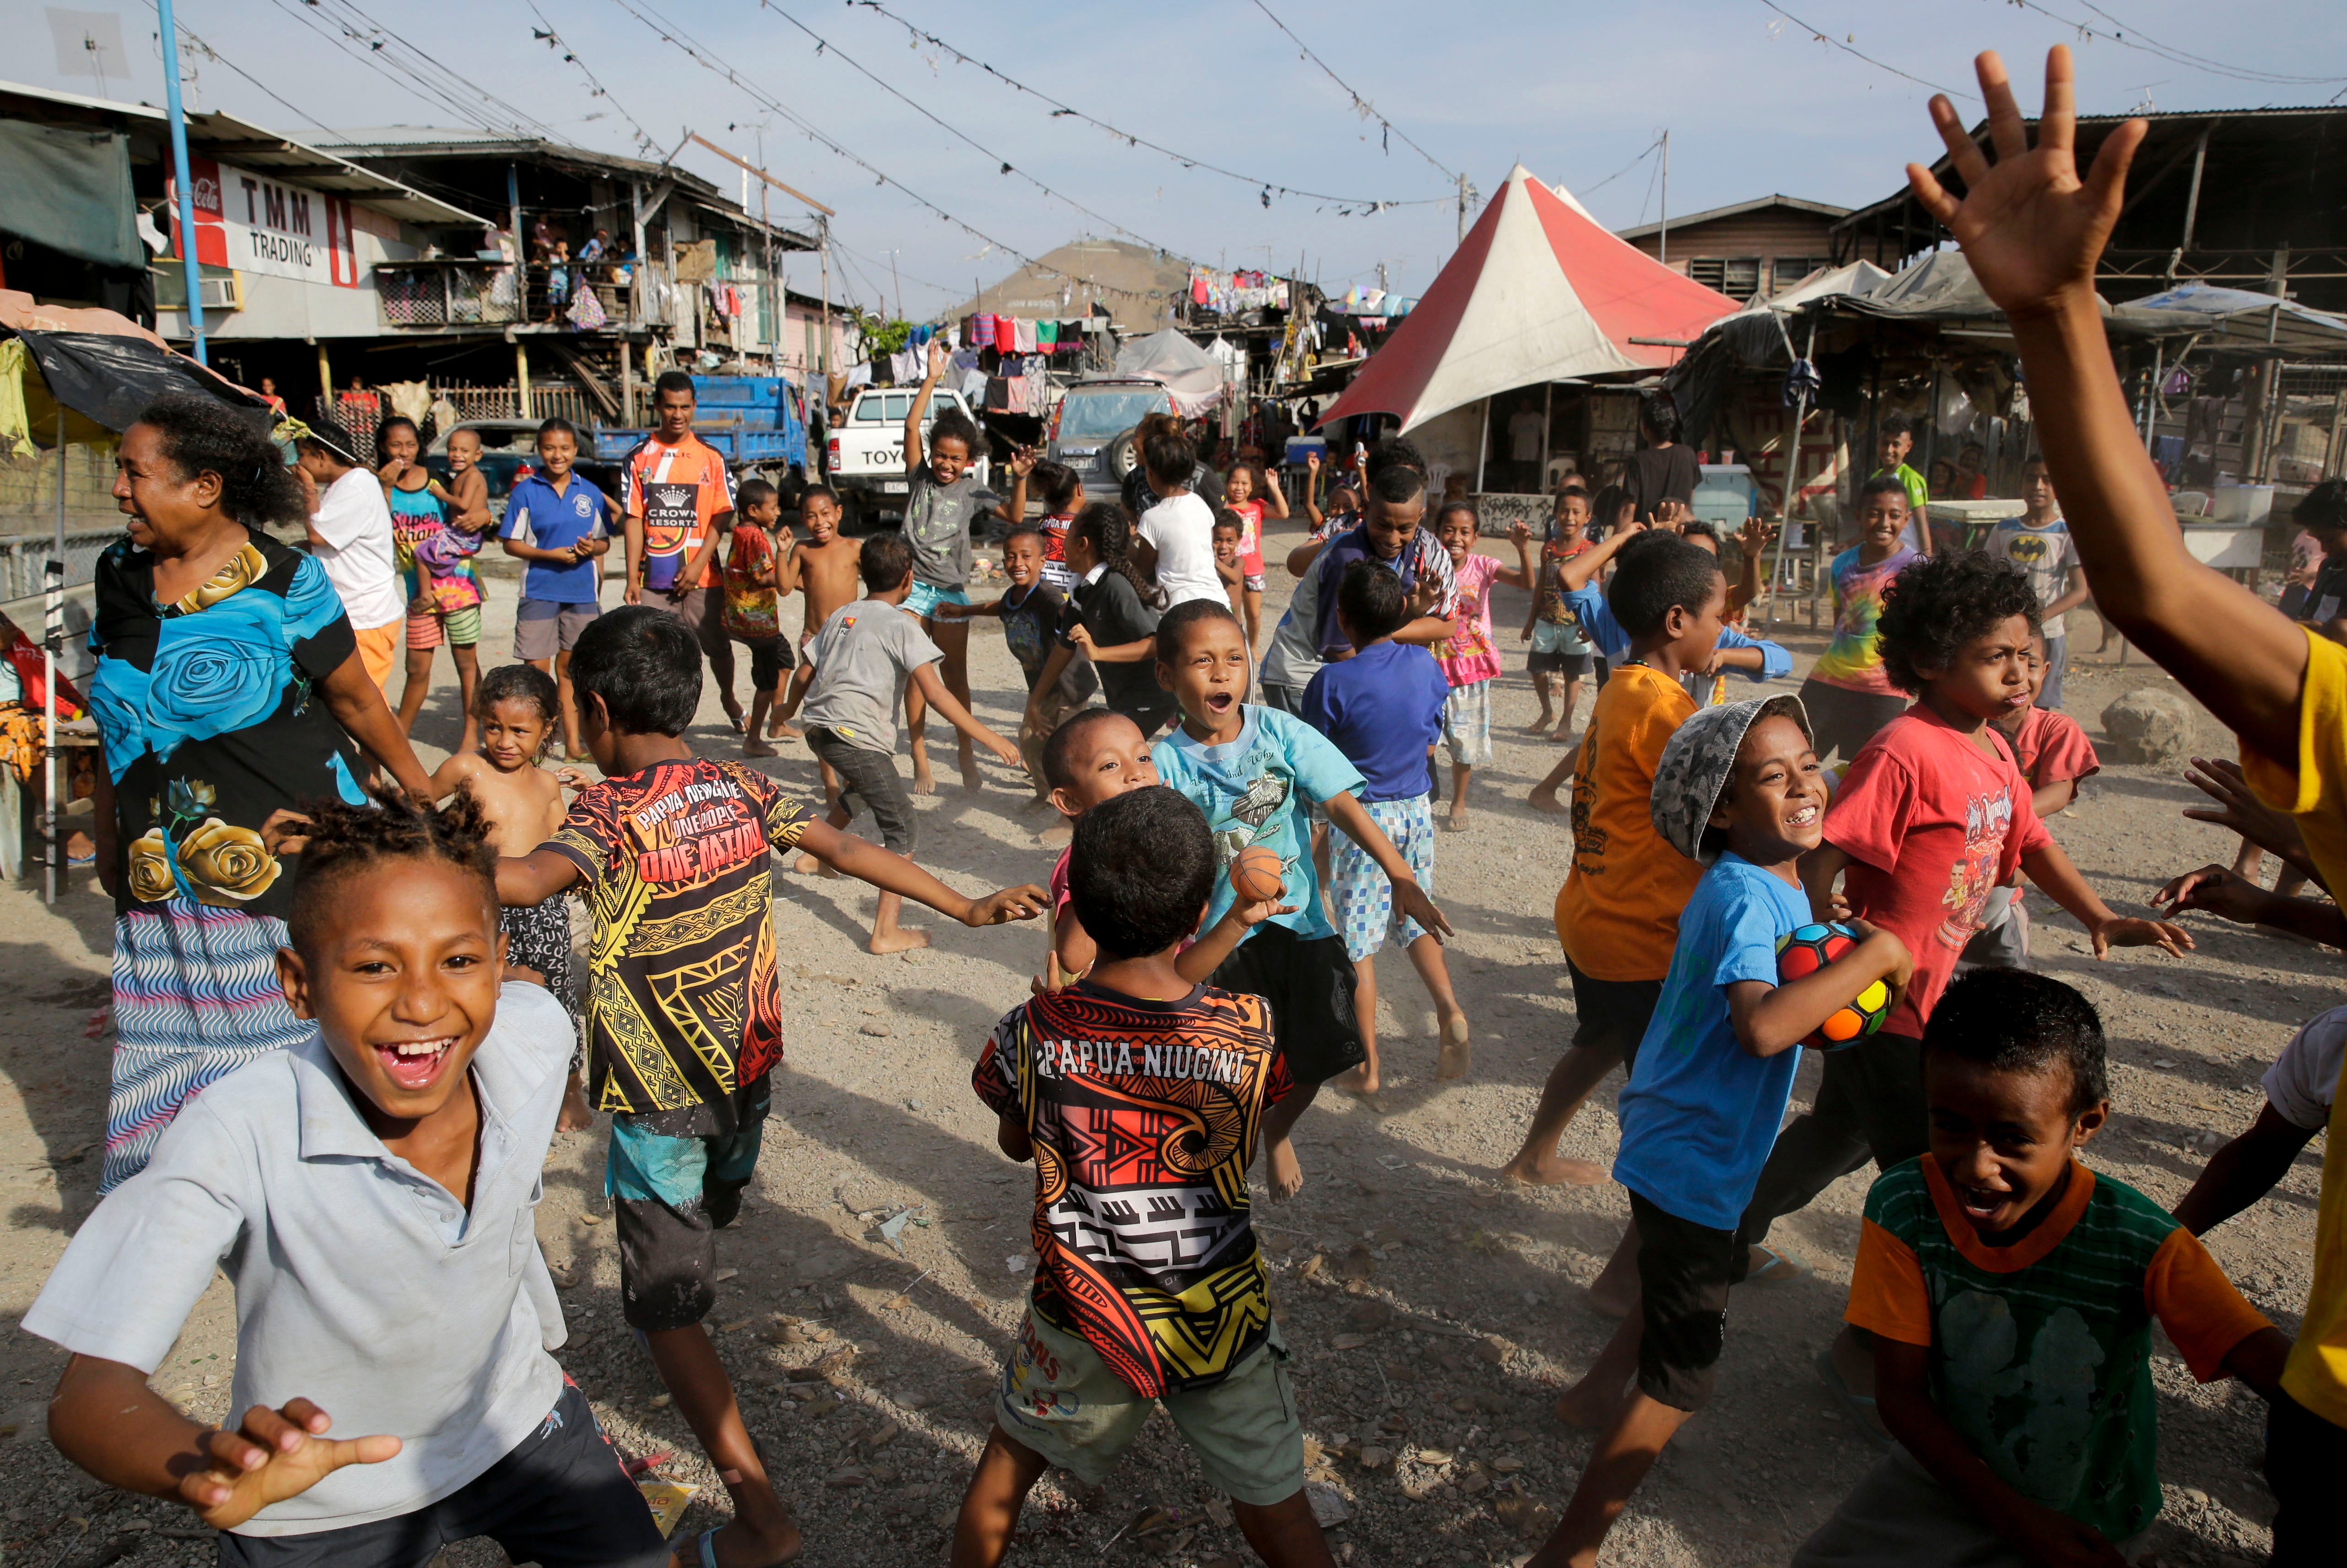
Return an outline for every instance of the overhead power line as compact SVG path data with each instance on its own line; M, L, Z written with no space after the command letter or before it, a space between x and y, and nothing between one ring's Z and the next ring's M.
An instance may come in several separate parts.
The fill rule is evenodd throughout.
M276 5L306 28L324 39L331 47L343 53L428 106L437 115L451 115L458 124L507 135L512 128L498 125L477 106L448 93L438 81L420 78L403 70L395 69L374 50L361 46L348 29L333 23L299 0L272 0Z
M1398 200L1340 196L1307 190L1240 172L1171 148L1103 120L1019 79L889 10L880 0L850 0L852 4L869 9L905 27L911 37L943 53L957 63L977 68L1016 91L1051 107L1051 118L1075 118L1133 147L1155 152L1187 168L1220 176L1263 192L1266 207L1271 195L1287 196L1372 211L1408 206L1450 204L1455 196Z
M532 29L533 38L546 43L549 49L560 53L566 62L575 65L589 85L590 96L604 98L628 123L634 130L639 151L656 151L658 145L646 129L607 88L568 41L560 36L536 0L528 0L529 7L543 26Z
M1859 50L1849 38L1837 39L1825 31L1801 19L1771 0L1760 0L1766 8L1809 33L1819 42L1825 43L1876 68L1951 97L1980 101L1976 94L1943 86L1921 77Z
M1639 154L1617 170L1593 185L1575 190L1574 194L1577 199L1591 195L1630 171L1643 162L1663 146L1663 138L1658 134Z
M1450 169L1379 112L1368 99L1345 81L1261 0L1252 1L1276 27L1297 46L1304 58L1317 67L1348 95L1357 114L1379 123L1382 138L1398 138L1451 181L1464 180L1464 173Z
M1123 235L1168 255L1181 257L1181 252L1153 241L1075 200L1032 175L938 115L849 56L772 0L760 0L761 8L771 10L815 43L818 54L829 53L941 129L999 165L999 172L1023 180L1043 193Z
M750 99L793 125L810 139L873 176L877 184L892 188L949 224L1014 258L1026 266L1103 293L1135 299L1153 298L1151 292L1122 289L1049 265L969 223L887 173L750 81L675 25L651 11L647 0L612 0L614 4L704 69L728 81Z
M2174 64L2235 79L2273 86L2330 87L2347 82L2347 75L2313 76L2281 73L2227 64L2168 45L2137 29L2128 29L2114 15L2087 0L2080 0L2086 10L2113 25L2106 30L2057 13L2034 0L2010 0L2015 6L2039 14L2082 35L2155 56Z
M553 129L503 97L466 77L437 56L416 47L401 34L383 25L354 0L302 0L303 7L323 15L354 40L411 76L434 81L453 97L462 99L467 94L503 114L505 126L546 139L557 139Z

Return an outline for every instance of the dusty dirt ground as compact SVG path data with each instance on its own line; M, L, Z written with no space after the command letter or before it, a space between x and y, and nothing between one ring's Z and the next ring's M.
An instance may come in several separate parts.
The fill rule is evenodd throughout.
M1525 1190L1496 1180L1573 1020L1550 912L1568 859L1564 824L1522 804L1558 749L1522 729L1536 708L1514 638L1525 599L1501 589L1495 616L1510 667L1494 699L1497 760L1475 780L1472 831L1441 837L1434 892L1458 929L1449 963L1477 1030L1471 1075L1438 1086L1432 1013L1403 958L1386 954L1380 1020L1389 1085L1381 1112L1330 1091L1298 1132L1309 1182L1296 1202L1256 1209L1311 1443L1312 1471L1352 1512L1331 1538L1350 1565L1512 1563L1570 1494L1589 1444L1547 1412L1612 1330L1584 1296L1627 1217L1619 1188ZM971 932L928 916L933 948L881 959L861 950L873 898L859 884L781 875L777 908L791 1042L752 1203L722 1241L721 1303L710 1321L815 1564L938 1563L1027 1276L1030 1172L1002 1160L967 1077L989 1027L1022 997L1045 949L1035 927ZM1812 1275L1736 1294L1717 1400L1671 1447L1613 1535L1606 1561L1648 1568L1781 1563L1875 1458L1811 1367L1839 1321L1868 1173L1846 1179L1775 1233ZM2090 994L2109 1026L2117 1116L2089 1158L2170 1204L2260 1103L2258 1077L2297 1023L2336 1000L2337 956L2192 917L2201 949L2188 963L2133 952L2094 962L2075 926L2033 895L2039 964ZM21 886L0 891L0 998L15 1025L0 1041L0 1314L21 1316L93 1197L107 1076L109 907L85 873L54 909ZM622 1449L702 1491L685 1523L716 1523L724 1498L620 1318L612 1228L603 1214L601 1130L557 1137L538 1234L565 1290L571 1340L559 1353ZM36 1568L210 1562L210 1538L183 1511L113 1492L63 1463L45 1439L42 1409L63 1355L14 1332L0 1338L0 1552ZM1047 1479L1032 1497L1014 1562L1226 1564L1253 1560L1166 1421L1154 1420L1100 1494ZM2262 1408L2235 1384L2199 1389L2169 1353L2158 1364L2166 1508L2150 1546L2161 1564L2261 1561L2272 1503L2257 1473ZM2198 795L2173 773L2108 765L2054 830L2111 903L2134 911L2167 876L2230 854L2230 842L2177 814ZM1020 781L989 762L986 789L921 801L919 859L967 891L1044 876L1051 862ZM2311 1269L2319 1143L2268 1199L2214 1235L2215 1254L2260 1308L2294 1329ZM222 1417L234 1345L231 1299L217 1281L152 1384L200 1419ZM2077 615L2068 708L2099 738L2099 712L2124 689L2172 683L2145 665L2096 658L2096 623ZM970 640L979 714L1007 732L1021 700L1015 669L989 622ZM1610 1158L1617 1074L1571 1130L1569 1153ZM419 728L430 764L456 736L454 690L443 683ZM484 662L506 661L516 584L495 582ZM712 692L691 738L710 756L737 749ZM795 745L766 769L813 795L815 765ZM1821 644L1799 626L1778 630L1804 668ZM447 1553L451 1565L505 1562L483 1542ZM909 1206L899 1255L876 1226ZM2202 713L2198 746L2230 745Z

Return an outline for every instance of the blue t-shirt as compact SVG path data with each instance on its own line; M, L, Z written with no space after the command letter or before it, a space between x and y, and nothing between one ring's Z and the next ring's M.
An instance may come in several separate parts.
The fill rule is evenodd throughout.
M1326 664L1312 677L1302 703L1302 720L1327 737L1358 771L1366 783L1359 795L1365 801L1410 799L1429 793L1428 748L1440 737L1442 713L1450 691L1449 680L1426 647L1385 641L1362 650L1352 659Z
M1797 1046L1768 1058L1753 1057L1737 1040L1725 988L1738 980L1778 984L1777 940L1814 918L1801 889L1726 851L1705 873L1680 917L1677 941L1655 1012L1638 1050L1632 1079L1619 1097L1620 1142L1613 1178L1677 1217L1725 1232L1736 1229L1778 1132L1802 1050Z
M1562 597L1601 656L1616 664L1629 657L1631 637L1614 617L1607 601L1594 582L1566 593ZM1736 672L1754 682L1777 680L1791 672L1790 652L1773 641L1753 638L1732 625L1724 625L1716 647L1723 649L1758 648L1765 661L1759 671L1740 670ZM1696 676L1683 677L1683 683L1692 682Z
M1362 789L1363 776L1327 738L1297 718L1268 707L1245 703L1242 733L1229 743L1209 746L1195 742L1178 727L1152 748L1160 779L1202 808L1214 835L1218 866L1225 869L1246 847L1271 848L1281 856L1285 891L1281 901L1295 912L1272 918L1307 939L1335 935L1322 907L1311 850L1311 805ZM1234 897L1226 876L1217 876L1204 922L1210 926L1227 909Z
M562 549L583 538L601 538L608 534L606 499L598 487L573 473L561 493L536 475L519 481L513 487L498 536L550 549ZM525 599L570 603L597 602L601 559L596 559L559 567L531 560L527 566L523 593Z

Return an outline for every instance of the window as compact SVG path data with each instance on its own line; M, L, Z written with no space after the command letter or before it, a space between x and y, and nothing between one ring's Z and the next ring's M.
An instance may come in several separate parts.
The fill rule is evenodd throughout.
M1832 258L1826 256L1778 256L1772 261L1772 290L1780 291L1790 287L1812 272L1833 267Z
M1744 300L1758 292L1761 285L1762 261L1757 257L1724 258L1696 258L1689 262L1688 274L1692 280L1738 300Z

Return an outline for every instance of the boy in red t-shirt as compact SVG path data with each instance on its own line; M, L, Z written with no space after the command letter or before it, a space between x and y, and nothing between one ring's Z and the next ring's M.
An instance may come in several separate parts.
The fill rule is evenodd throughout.
M1831 919L1838 879L1852 916L1898 935L1914 957L1914 976L1883 1029L1854 1048L1828 1054L1814 1107L1780 1133L1740 1227L1747 1244L1764 1240L1769 1225L1871 1157L1882 1171L1926 1152L1930 1134L1921 1070L1923 1025L1993 898L2004 897L2017 869L2085 926L2097 958L2114 946L2156 946L2179 957L2194 941L2175 924L2115 915L2093 890L2038 819L2031 786L2003 743L1985 733L1992 720L2024 712L2030 704L2029 653L2038 607L2024 575L2009 563L1977 553L1934 556L1909 565L1888 588L1877 630L1883 669L1893 684L1917 697L1914 705L1881 729L1852 761L1825 820L1823 846L1802 859L1803 884L1819 920ZM1846 1331L1832 1358L1846 1389L1870 1383L1870 1353Z
M2041 630L2031 635L2029 667L2030 706L2014 714L1991 720L1991 725L2011 748L2014 761L2033 792L2034 815L2043 820L2065 808L2077 797L2079 783L2099 771L2099 760L2082 727L2065 712L2035 706L2049 674L2046 642ZM2021 888L2015 885L2009 899L1992 899L1982 928L1971 938L1960 958L1960 967L2030 968L2029 921Z

